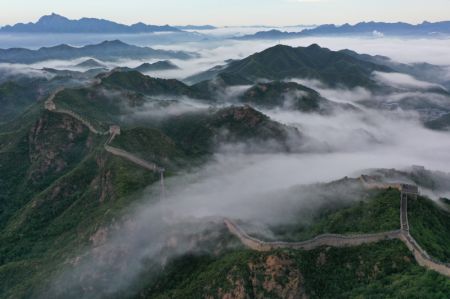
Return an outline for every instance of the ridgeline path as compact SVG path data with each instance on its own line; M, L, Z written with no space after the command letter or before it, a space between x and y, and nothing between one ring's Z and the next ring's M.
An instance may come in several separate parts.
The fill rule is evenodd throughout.
M164 168L160 167L154 163L148 162L124 150L110 146L110 144L114 139L118 135L120 135L120 127L116 126L111 126L108 131L101 131L97 130L93 124L88 120L80 115L70 110L66 109L57 108L56 104L54 100L57 94L63 90L65 90L62 88L55 91L45 102L45 108L49 111L56 113L59 113L71 116L79 121L89 129L93 133L97 135L110 135L110 136L104 145L104 149L109 153L116 156L120 157L133 163L148 170L156 172L163 174L165 170Z
M291 249L312 250L322 246L341 247L359 246L363 244L374 243L384 240L388 240L397 239L402 241L413 254L418 264L428 269L433 270L450 278L450 265L438 261L429 256L418 244L410 234L409 229L407 207L407 202L409 193L405 193L400 187L401 196L400 197L401 203L400 212L401 228L400 230L369 234L342 235L338 234L326 234L320 235L312 239L300 242L282 242L278 241L270 242L263 241L250 236L234 222L228 218L223 220L230 233L237 237L243 245L253 250L264 252L279 249Z
M105 144L104 149L108 152L114 155L125 159L151 171L158 172L162 172L165 170L164 169L157 166L156 164L148 162L135 156L132 154L121 149L113 147L110 146Z
M408 191L404 192L401 185L393 185L401 191L400 220L401 226L400 230L371 234L342 235L336 234L323 234L309 240L300 242L266 242L250 236L242 230L239 226L229 219L224 219L224 222L231 234L235 235L241 242L245 246L253 250L260 251L269 251L284 248L308 250L312 250L322 246L342 247L357 246L370 243L375 243L384 240L398 239L404 242L407 247L413 254L418 264L428 269L433 270L450 278L450 265L439 262L428 255L419 245L409 233L409 228L407 208L408 195L418 196ZM50 111L68 115L76 119L82 123L93 133L97 135L110 135L104 146L105 150L109 153L127 160L148 170L161 173L161 183L163 187L163 174L165 170L153 163L144 160L130 153L118 148L113 147L109 145L113 140L115 136L120 134L120 127L116 126L112 126L109 131L102 132L98 130L85 118L70 110L57 108L53 98L64 89L58 89L45 101L45 108Z

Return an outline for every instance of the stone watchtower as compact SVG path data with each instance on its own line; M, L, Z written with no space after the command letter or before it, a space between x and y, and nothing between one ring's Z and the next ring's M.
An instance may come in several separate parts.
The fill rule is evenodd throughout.
M120 126L116 125L111 125L109 128L109 133L112 135L119 135L121 134L121 130Z
M419 191L418 186L414 185L406 184L401 184L401 192L405 194L409 197L415 200L416 200L419 194Z
M56 110L56 106L54 102L50 100L46 100L48 101L45 101L44 105L45 109L49 110L50 111L54 111Z

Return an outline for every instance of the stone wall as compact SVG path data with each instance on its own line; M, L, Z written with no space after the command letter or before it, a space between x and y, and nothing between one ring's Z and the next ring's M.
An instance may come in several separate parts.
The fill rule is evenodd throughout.
M331 234L326 234L318 236L310 240L299 242L265 242L251 237L244 232L235 224L230 219L225 219L224 221L230 232L237 237L238 237L243 244L252 249L258 251L269 251L277 249L286 248L310 250L323 246L342 247L356 246L364 244L378 242L383 240L396 239L400 238L401 230L372 234L345 235Z
M413 254L418 264L428 269L433 270L450 278L450 266L435 260L428 256L428 255L407 232L400 230L371 234L346 235L326 234L318 236L313 239L301 242L267 242L259 240L248 235L239 227L229 219L225 219L224 222L230 232L238 238L242 244L251 249L256 251L263 252L286 248L294 249L311 250L324 246L339 247L343 247L358 246L364 244L375 243L384 240L388 240L397 239L403 241L408 248Z
M450 277L450 266L446 264L436 261L431 258L426 254L409 234L405 233L401 235L401 239L413 254L418 264L428 269L433 270L443 275Z

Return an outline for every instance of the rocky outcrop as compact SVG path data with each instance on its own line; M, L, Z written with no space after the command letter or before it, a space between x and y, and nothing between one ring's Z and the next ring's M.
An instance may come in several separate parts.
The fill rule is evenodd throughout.
M88 128L91 133L98 135L110 135L104 146L105 150L111 154L121 157L133 163L138 165L151 171L160 172L160 173L164 172L164 168L162 168L153 163L148 162L132 154L121 149L116 148L109 145L114 139L118 135L120 135L121 131L120 127L116 125L110 126L109 131L103 131L97 130L91 122L78 114L70 110L57 107L54 101L54 99L58 93L62 91L62 88L51 95L45 102L45 108L49 111L69 116L79 121L80 123Z
M28 136L29 152L29 159L32 165L29 174L30 178L33 182L37 183L52 175L60 175L69 169L71 165L80 160L93 146L92 137L82 124L70 117L63 115L58 115L44 114L35 124L31 129Z

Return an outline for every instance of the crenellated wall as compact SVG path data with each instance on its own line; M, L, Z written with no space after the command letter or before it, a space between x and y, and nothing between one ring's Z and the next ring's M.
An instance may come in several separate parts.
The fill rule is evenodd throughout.
M371 234L343 235L335 234L326 234L320 235L312 239L300 242L267 242L259 240L249 236L241 229L229 219L225 219L224 221L230 232L237 237L238 237L243 244L252 249L258 251L268 251L285 248L309 250L312 250L322 246L343 247L357 246L362 244L375 243L384 240L395 239L399 239L401 234L401 230L394 231Z
M384 240L398 239L405 243L414 256L418 264L426 268L437 272L450 278L450 265L438 261L429 256L421 247L409 233L407 209L407 201L409 194L401 192L400 200L401 200L400 214L401 222L401 229L399 230L372 234L340 235L336 234L328 234L320 235L310 240L299 242L267 242L259 240L250 236L232 221L224 218L224 222L230 232L234 235L247 247L253 250L263 252L286 248L294 249L311 250L324 246L339 247L343 247L358 246L363 244L374 243ZM402 185L399 185L399 190L402 191ZM417 196L417 192L411 195Z
M71 110L58 108L57 107L53 100L57 94L63 90L61 89L52 94L45 103L45 109L55 113L59 113L68 115L76 119L82 123L93 133L97 135L110 135L104 146L105 150L113 155L121 157L151 171L163 173L165 168L162 168L153 163L149 162L137 157L134 155L121 149L116 148L109 145L113 140L116 136L121 134L121 130L120 126L114 125L110 126L109 131L102 132L96 129L91 123L91 122Z

